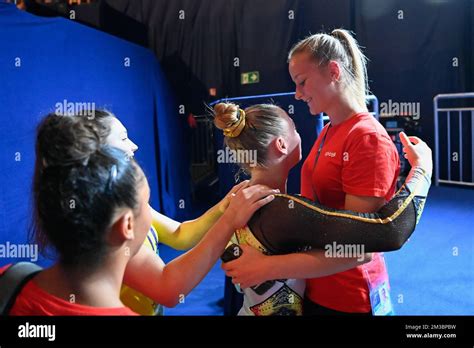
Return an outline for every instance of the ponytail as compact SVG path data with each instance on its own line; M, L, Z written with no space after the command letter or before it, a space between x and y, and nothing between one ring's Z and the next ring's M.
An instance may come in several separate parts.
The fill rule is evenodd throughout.
M327 66L330 60L336 61L342 66L342 81L350 90L356 100L361 107L366 108L365 100L365 96L369 91L367 80L367 68L366 70L367 59L361 50L358 44L349 31L342 29L334 29L330 35L322 33L313 35L306 38L297 43L289 52L288 60L290 60L295 54L306 53L320 66Z
M367 58L362 52L357 42L347 30L341 29L336 29L331 32L331 35L341 42L351 61L351 67L350 71L353 77L353 90L357 97L357 101L363 101L363 105L365 108L365 96L368 92L367 71L366 64L367 66Z

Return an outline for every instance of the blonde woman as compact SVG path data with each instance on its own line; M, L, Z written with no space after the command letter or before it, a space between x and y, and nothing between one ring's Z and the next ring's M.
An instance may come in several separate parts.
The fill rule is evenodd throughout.
M406 239L400 240L399 236L411 234L422 212L413 201L413 196L400 190L396 198L391 200L377 216L340 211L312 203L294 196L285 195L288 172L301 160L301 140L292 120L285 111L274 105L262 104L249 107L243 110L233 103L219 103L214 107L215 125L224 131L226 146L235 151L255 152L252 158L257 158L257 163L241 163L241 168L251 175L250 185L261 184L281 190L274 202L258 211L246 226L235 232L223 258L225 263L222 268L244 294L244 302L239 315L301 315L303 311L303 301L305 294L305 277L323 277L354 268L370 261L372 255L364 254L351 257L326 257L325 250L316 250L305 253L301 251L312 247L322 249L325 244L332 240L356 241L374 250L399 248ZM429 175L432 167L430 150L421 140L401 134L409 160L413 167L405 184L412 193L420 197L419 206L423 206L429 186ZM280 265L280 260L290 259L291 266ZM274 254L286 254L296 252L290 255L268 256ZM386 243L380 240L384 238L388 239ZM406 207L400 211L399 206ZM410 140L418 144L412 145Z

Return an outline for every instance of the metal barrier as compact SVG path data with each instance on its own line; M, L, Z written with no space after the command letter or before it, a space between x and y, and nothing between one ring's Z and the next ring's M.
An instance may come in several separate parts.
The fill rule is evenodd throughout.
M468 186L474 186L474 106L470 107L440 107L438 103L442 100L452 100L456 101L465 100L470 98L474 98L474 93L455 93L453 94L439 94L435 96L433 100L434 108L435 156L435 185L437 186L442 183L454 184ZM464 171L468 164L469 156L464 156L463 149L463 144L467 143L463 137L463 115L470 115L471 120L470 141L471 147L470 151L471 163L471 172L470 181L465 180ZM444 134L446 142L442 143L446 145L446 158L447 162L445 168L441 167L440 140L441 133L439 127L441 114L446 114L446 130ZM458 133L458 145L455 150L451 140L452 136L452 125L454 130L456 119L453 123L452 120L457 113ZM458 180L452 180L453 163L458 163ZM440 167L446 170L446 176L442 178L440 176Z
M196 126L191 137L191 174L192 180L195 185L199 185L204 181L209 180L213 181L217 180L216 169L216 163L214 147L213 131L214 127L212 118L205 116L195 116Z

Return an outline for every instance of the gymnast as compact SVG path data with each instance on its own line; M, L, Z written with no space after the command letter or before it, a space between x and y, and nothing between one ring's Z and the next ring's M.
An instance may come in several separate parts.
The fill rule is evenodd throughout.
M323 128L302 166L300 194L306 198L320 203L327 207L366 213L378 212L395 195L400 164L398 152L386 130L368 111L365 97L368 92L367 60L354 37L346 29L336 29L328 33L314 34L296 43L288 53L288 67L291 78L295 85L295 99L305 102L311 115L327 114L330 122ZM224 266L236 282L244 286L259 284L269 279L304 278L306 282L304 301L304 315L333 315L356 316L389 315L394 313L389 300L381 306L377 295L384 292L389 294L389 278L382 252L373 253L371 261L343 272L322 277L317 271L319 263L318 250L270 256L244 251L242 256ZM394 250L402 243L410 229L404 229L404 237L395 239L396 233L385 235L386 228L391 224L380 224L378 229L370 233L371 238L366 241L367 247L382 250ZM324 219L342 217L347 214L325 214ZM294 204L299 207L305 206L304 200L294 200ZM340 234L328 239L344 242ZM338 225L345 229L354 224L347 222ZM397 216L395 212L381 215L388 217ZM377 221L370 214L368 223ZM323 238L319 232L311 237ZM414 210L401 209L407 214ZM355 240L353 232L348 240ZM264 219L262 227L269 226ZM308 245L318 242L312 239ZM411 202L416 206L417 198Z
M211 208L201 216L193 220L187 221L180 223L158 212L150 206L152 217L152 226L143 245L152 250L159 255L158 242L167 245L175 249L182 250L188 249L194 246L201 240L204 235L223 213L228 205L231 195L238 190L242 186L236 185L220 202ZM84 111L80 113L94 116L87 118L82 117L82 122L91 122L97 129L101 144L107 144L123 151L127 157L132 158L139 147L129 138L127 129L117 117L110 111L102 109ZM163 315L163 308L159 303L124 284L121 290L121 299L123 303L134 311L142 315Z
M15 298L8 313L12 315L137 315L134 311L124 305L119 296L122 284L126 283L157 302L169 306L174 306L195 287L215 263L224 250L226 244L234 231L243 226L257 209L271 201L277 191L258 185L249 187L247 182L240 185L232 194L232 198L224 213L195 247L166 265L151 249L142 247L151 225L152 218L149 203L150 190L145 175L135 160L126 156L123 151L103 143L96 123L79 117L50 114L39 124L36 142L36 156L33 188L34 198L34 234L43 249L53 248L58 258L53 266L38 273L29 279Z
M93 121L101 128L101 142L106 143L115 147L122 149L128 156L132 156L137 147L133 143L127 136L127 131L117 118L112 114L106 111L102 111L98 110ZM122 289L122 301L132 308L137 299L142 303L146 301L146 297L125 286ZM357 265L368 261L368 257L361 260L351 260L342 265L336 262L334 268L331 267L333 263L329 262L329 264L325 269L325 274L331 274L351 268ZM278 222L278 219L270 218L264 218L265 215L273 215L276 204L271 204L272 209L261 210L262 214L256 213L249 225L254 225L260 221L260 226L262 221L267 223L275 221ZM300 203L303 199L293 198L292 200L296 204L297 209L286 212L289 219L284 219L279 226L283 227L285 222L290 224L292 220L291 215L293 212L302 213L298 207L306 207ZM285 234L278 234L276 229L272 226L269 228L258 228L253 226L255 236L256 232L271 231L275 231L270 235L277 236L275 235L285 236ZM314 223L310 219L321 215L310 213L306 215L307 219L296 219L297 224L298 222ZM337 222L338 217L335 214L325 221ZM282 246L290 247L289 243L283 239L279 241ZM163 230L156 221L159 219L155 219L155 225L158 231ZM280 196L276 201L288 200L288 197ZM300 245L298 249L310 247L309 245ZM159 218L166 219L164 216L155 212ZM352 230L356 230L357 226L351 225ZM190 228L188 233L192 236L192 229ZM341 235L348 236L347 231ZM389 224L393 232L393 224ZM297 250L287 250L284 252L295 251ZM371 251L369 244L367 251ZM352 223L360 220L351 220ZM267 243L267 247L271 250L270 246ZM406 240L409 236L403 236ZM340 239L340 243L345 242ZM315 223L321 223L321 220ZM229 202L225 202L223 206ZM326 212L330 211L326 208ZM378 248L376 251L382 250ZM281 216L281 211L278 212ZM306 228L306 231L311 231ZM408 230L407 234L411 233ZM308 241L303 238L303 241ZM279 252L282 253L284 249ZM129 294L130 296L123 295ZM232 195L230 193L228 197ZM318 245L312 245L316 247Z
M420 218L429 187L432 168L431 152L425 143L415 137L407 138L404 132L400 134L406 155L412 167L404 185L389 202L376 213L371 214L337 210L325 207L302 197L286 194L287 172L301 160L301 139L291 118L278 106L265 104L255 105L243 110L233 103L219 103L214 108L215 125L224 131L225 142L232 150L257 151L258 164L254 167L248 163L241 163L241 168L251 175L250 184L259 183L281 190L275 200L255 213L245 228L237 230L228 246L227 255L238 257L243 253L254 255L260 252L268 255L301 252L314 248L321 249L331 243L364 245L365 252L387 251L399 249L410 236ZM276 279L271 276L264 277L270 280L252 288L252 283L242 282L229 262L222 266L244 292L244 303L239 315L301 315L305 281L301 279ZM346 270L370 260L371 254L364 254L357 258L335 258L325 257L325 252L321 251L313 257L317 258L318 266L313 271L312 277L320 277Z

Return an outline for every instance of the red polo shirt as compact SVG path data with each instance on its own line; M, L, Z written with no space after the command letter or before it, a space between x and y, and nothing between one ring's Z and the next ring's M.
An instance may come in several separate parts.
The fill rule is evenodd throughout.
M395 193L400 164L396 148L382 125L371 115L367 113L360 113L335 126L326 125L314 145L303 165L301 173L301 195L314 200L315 193L321 204L338 209L345 209L345 194L361 196L384 197L386 201L390 200ZM306 296L312 301L327 308L345 312L369 312L371 309L367 282L364 276L364 267L370 274L371 278L387 271L379 254L374 254L373 260L366 264L344 272L329 276L307 280ZM315 169L314 166L315 158L323 138L327 132Z

